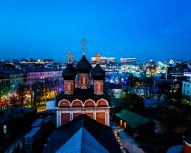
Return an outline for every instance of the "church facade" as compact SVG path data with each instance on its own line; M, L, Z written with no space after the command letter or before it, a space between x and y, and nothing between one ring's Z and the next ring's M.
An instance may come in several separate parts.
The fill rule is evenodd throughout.
M104 85L105 71L99 66L100 56L97 56L97 63L95 67L93 69L90 63L87 59L84 53L81 59L78 63L76 67L73 66L71 54L68 54L68 63L65 69L64 70L62 75L64 79L64 92L60 94L57 98L56 106L57 108L56 112L57 120L56 122L58 127L67 123L82 114L85 114L95 120L105 125L109 126L110 122L110 113L109 98L108 94L104 90ZM90 85L90 80L92 79L93 81L93 85Z

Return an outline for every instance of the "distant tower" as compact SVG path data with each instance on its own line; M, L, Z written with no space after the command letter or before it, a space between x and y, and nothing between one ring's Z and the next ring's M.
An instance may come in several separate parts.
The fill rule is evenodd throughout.
M96 64L95 68L93 68L92 72L91 70L91 75L94 81L94 94L98 95L102 95L104 91L103 92L104 86L105 71L101 68L100 63L100 57L101 57L99 53L96 55Z
M67 65L62 74L62 75L64 79L64 93L69 95L72 94L73 94L75 86L75 83L74 79L75 81L76 71L74 67L73 68L72 59L72 54L69 52L67 56L68 57L68 61Z
M86 40L84 38L81 42L82 46L82 53L83 55L81 59L78 63L77 67L78 75L78 80L79 78L78 82L78 84L79 82L78 87L82 89L87 89L89 85L89 74L92 69L92 67L88 60L87 59L85 55L86 44L87 44Z

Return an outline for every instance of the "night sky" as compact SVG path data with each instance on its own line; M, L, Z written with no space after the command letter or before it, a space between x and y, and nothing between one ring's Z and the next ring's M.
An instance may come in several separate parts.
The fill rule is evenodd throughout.
M152 59L157 60L180 59L191 60L191 0L66 0L54 0L50 1L46 0L31 0L30 2L26 0L0 0L0 59L25 58L33 58L37 59L48 58L52 58L58 60L66 60L66 55L68 51L72 52L77 61L82 55L80 42L83 37L88 41L86 54L88 58L94 55L98 52L103 56L113 56L118 58L123 57L135 57L139 60L147 60Z

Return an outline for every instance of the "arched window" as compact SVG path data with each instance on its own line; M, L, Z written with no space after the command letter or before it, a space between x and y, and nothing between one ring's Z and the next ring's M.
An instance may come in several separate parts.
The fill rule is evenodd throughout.
M68 100L64 99L65 100L61 100L58 104L58 107L70 107L70 102Z
M89 99L85 101L84 106L87 107L95 107L95 102L93 100Z
M81 101L77 99L77 100L72 101L71 107L83 107L83 105L82 101Z
M104 99L101 99L97 101L97 107L105 107L109 106L108 103L108 101Z

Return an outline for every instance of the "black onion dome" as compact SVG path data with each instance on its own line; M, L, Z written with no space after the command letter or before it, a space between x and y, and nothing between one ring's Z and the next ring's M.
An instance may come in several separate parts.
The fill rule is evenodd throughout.
M91 75L94 80L103 80L105 77L105 72L101 67L99 64L96 64L95 68L93 68L92 72L91 70Z
M78 63L77 67L78 73L88 73L92 70L92 66L91 65L85 56L84 54L81 59Z
M74 79L76 75L76 70L73 66L73 64L68 63L66 67L62 73L62 75L65 81L66 80L74 80Z

